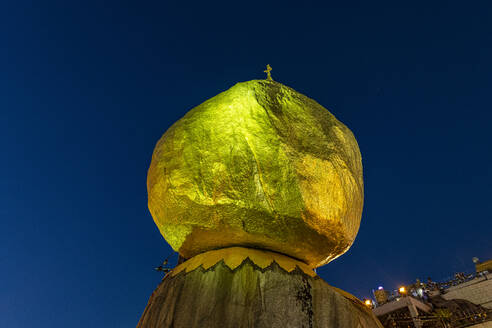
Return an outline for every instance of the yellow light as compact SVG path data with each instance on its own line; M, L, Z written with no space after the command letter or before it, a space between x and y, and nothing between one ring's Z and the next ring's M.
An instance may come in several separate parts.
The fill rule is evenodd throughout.
M405 294L406 292L406 288L403 286L399 288L400 295L401 294Z
M365 305L369 307L373 306L372 305L372 301L368 299L367 298L364 302Z

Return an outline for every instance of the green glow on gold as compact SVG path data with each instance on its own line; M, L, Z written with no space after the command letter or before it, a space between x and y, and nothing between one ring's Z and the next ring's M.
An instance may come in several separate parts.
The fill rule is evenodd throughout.
M194 108L168 130L156 145L148 175L149 208L162 234L172 247L188 258L208 250L234 246L242 246L266 249L289 255L315 267L326 263L345 252L354 240L360 223L363 201L363 188L361 159L357 143L351 132L329 112L313 100L277 82L258 80L238 84Z

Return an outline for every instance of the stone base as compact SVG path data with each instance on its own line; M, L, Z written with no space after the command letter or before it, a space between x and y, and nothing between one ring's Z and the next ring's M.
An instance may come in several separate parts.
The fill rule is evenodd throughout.
M261 267L257 264L247 257L232 269L230 258L223 259L205 269L203 265L190 269L190 259L179 266L172 272L165 276L158 288L154 291L138 324L138 328L171 327L196 328L217 327L231 328L250 327L276 327L285 328L289 327L366 328L382 327L371 311L353 296L329 285L317 276L308 274L298 267L290 271L285 269L290 267L284 263L280 265L274 260L265 266L264 256ZM217 258L216 254L209 254L207 258Z

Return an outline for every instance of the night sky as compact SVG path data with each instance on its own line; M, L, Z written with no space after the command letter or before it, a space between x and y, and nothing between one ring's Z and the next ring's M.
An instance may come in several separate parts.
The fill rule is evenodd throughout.
M364 161L365 201L361 227L353 247L346 254L317 271L329 283L362 298L381 285L388 289L429 277L439 281L458 271L472 271L474 255L483 260L492 258L491 224L492 150L492 5L487 1L391 1L385 2L323 1L321 6L306 1L269 3L236 1L223 2L135 1L1 1L0 6L0 181L0 327L134 327L162 275L152 269L172 252L154 224L147 207L146 176L154 146L166 129L192 108L241 81L264 78L265 64L271 64L274 79L318 101L355 133Z

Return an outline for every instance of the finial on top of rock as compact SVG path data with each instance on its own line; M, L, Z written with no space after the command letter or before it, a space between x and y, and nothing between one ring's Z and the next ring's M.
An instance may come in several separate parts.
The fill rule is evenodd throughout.
M272 69L270 65L268 63L265 71L264 69L265 74L266 72L267 74L267 80L272 81L273 81L272 77L271 76L271 71Z

